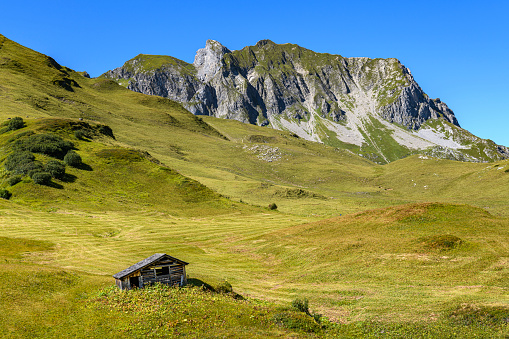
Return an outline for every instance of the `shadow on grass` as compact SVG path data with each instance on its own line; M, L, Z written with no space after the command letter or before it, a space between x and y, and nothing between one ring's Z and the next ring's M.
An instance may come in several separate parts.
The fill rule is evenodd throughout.
M203 290L221 294L228 295L233 298L237 300L244 300L245 298L241 295L233 291L232 289L228 292L221 291L221 288L215 288L209 284L199 279L195 278L189 278L187 281L187 285L190 286L197 287L201 287L202 289Z
M80 165L74 166L72 167L74 167L81 170L89 171L93 171L92 167L91 166L87 164L81 163Z
M209 284L199 279L193 278L189 278L187 281L187 285L195 287L200 287L204 290L212 291L215 292L215 289Z
M58 189L62 189L64 188L63 185L60 184L53 181L52 181L48 183L47 182L46 186Z
M64 173L66 174L60 179L63 182L68 183L72 183L76 181L77 177L74 175L68 173Z

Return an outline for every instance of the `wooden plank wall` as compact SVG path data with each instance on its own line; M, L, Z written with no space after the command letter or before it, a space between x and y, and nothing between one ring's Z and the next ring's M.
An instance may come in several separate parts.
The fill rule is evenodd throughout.
M116 279L117 286L122 289L130 289L131 287L129 282L129 278L135 276L139 276L140 288L144 287L144 285L156 282L172 285L182 285L187 283L185 265L183 265L170 259L162 259L139 271L134 272L128 276L123 278L122 280ZM156 275L156 267L160 269L162 267L168 267L169 271L169 274L161 275Z

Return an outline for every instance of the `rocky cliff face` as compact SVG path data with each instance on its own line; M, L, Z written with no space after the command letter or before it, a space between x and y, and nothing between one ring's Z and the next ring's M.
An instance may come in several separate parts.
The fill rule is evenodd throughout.
M198 50L193 65L171 57L140 55L104 75L115 80L132 90L147 94L163 96L182 103L193 114L214 116L291 131L303 138L333 145L350 144L350 148L362 155L382 163L398 159L419 150L447 148L447 154L461 152L469 146L454 139L462 131L453 112L440 99L430 99L414 80L409 70L396 59L345 58L339 55L320 54L292 44L279 45L267 40L260 41L254 46L249 46L237 51L231 51L216 41L208 40L204 49ZM438 122L443 128L457 131L446 135L431 127L431 122ZM483 153L468 159L474 161L492 160L493 151L489 156ZM505 158L509 152L496 151L497 157Z

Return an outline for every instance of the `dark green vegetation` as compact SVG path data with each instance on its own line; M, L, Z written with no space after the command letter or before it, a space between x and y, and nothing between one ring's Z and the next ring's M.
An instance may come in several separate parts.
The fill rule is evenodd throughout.
M106 337L123 334L134 337L188 336L193 337L276 337L468 338L509 336L508 321L509 250L508 243L509 160L485 164L456 162L415 155L381 167L348 151L305 141L287 133L215 118L196 118L169 100L130 92L110 80L85 78L48 58L0 37L0 119L23 115L23 126L0 133L1 188L13 194L9 200L0 199L0 326L4 337ZM176 290L162 287L122 293L114 289L111 275L150 255L165 252L190 263L188 272L193 286ZM82 163L60 169L70 151L79 155ZM48 185L36 185L34 178L39 172L52 175ZM267 209L270 202L277 204L277 211Z
M7 124L8 130L16 130L24 127L24 123L22 118L20 117L13 117Z
M78 168L82 165L82 159L79 155L79 154L73 151L68 151L70 152L67 152L63 159L63 160L67 165Z

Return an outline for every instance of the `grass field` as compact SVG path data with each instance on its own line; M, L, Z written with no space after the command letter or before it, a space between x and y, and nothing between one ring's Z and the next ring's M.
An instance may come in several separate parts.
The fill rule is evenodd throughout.
M105 79L88 79L0 36L0 120L21 116L27 125L19 130L0 133L1 188L11 191L11 200L0 199L0 325L4 337L101 337L124 334L134 337L347 337L428 338L509 337L509 226L509 162L463 163L415 155L381 167L346 150L305 141L285 132L207 117L197 118L170 100L133 93ZM13 139L26 132L54 134L72 142L86 165L79 168L67 166L65 180L53 179L49 186L35 184L28 175L12 187L8 183L11 174L4 170L5 160L12 151ZM111 275L159 251L189 262L188 273L196 288L116 292ZM98 135L82 140L73 135L72 125L82 123L111 126L114 136ZM226 280L247 300L200 289L201 284L217 286ZM308 298L311 312L327 316L320 323L289 305L296 298ZM35 158L45 164L52 157L36 153ZM278 210L268 210L269 203L277 203Z
M508 300L507 234L506 221L481 210L462 205L424 204L377 210L308 223L310 219L274 212L246 215L236 214L199 218L178 218L155 214L107 212L93 213L48 212L9 208L10 202L5 202L1 213L3 245L23 254L13 258L4 253L3 271L8 273L2 285L2 303L11 305L9 301L27 294L32 302L16 306L18 315L4 320L17 334L25 322L50 323L56 320L39 316L54 312L56 318L67 308L61 305L53 309L54 299L63 299L69 309L82 302L78 295L90 296L113 284L112 274L147 256L147 247L153 252L167 252L191 263L188 270L190 277L216 286L225 279L233 285L235 291L247 297L288 305L294 298L308 298L313 312L326 315L330 320L345 325L315 334L319 336L331 335L354 329L366 334L388 328L387 337L400 333L402 337L418 329L447 337L451 334L500 336L507 332ZM454 315L466 309L472 322L469 326L455 324ZM118 312L117 326L124 326L123 313ZM100 319L104 314L104 308L99 308L93 316ZM98 319L96 324L86 323L90 328L106 325ZM69 318L62 328L77 326ZM18 247L21 239L29 244L23 248ZM233 325L228 329L233 338L236 330ZM104 331L113 331L116 327L110 324ZM184 328L182 333L192 333L192 328ZM488 315L472 312L480 308ZM297 335L306 336L305 331L296 331ZM128 333L144 330L134 327ZM51 337L53 332L43 332L44 336ZM79 316L92 316L80 312ZM273 310L267 321L275 314Z

